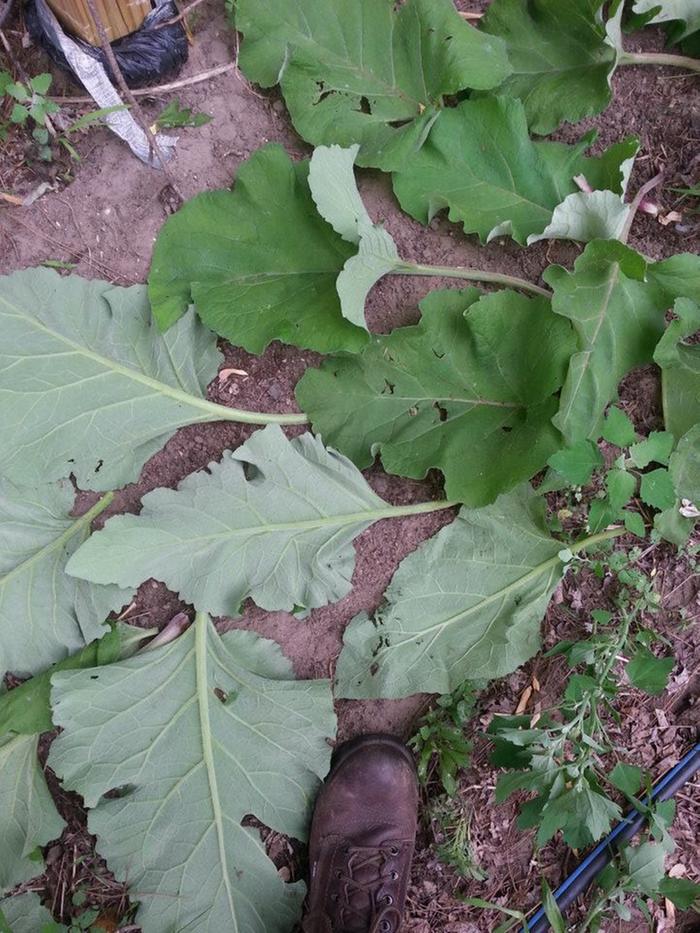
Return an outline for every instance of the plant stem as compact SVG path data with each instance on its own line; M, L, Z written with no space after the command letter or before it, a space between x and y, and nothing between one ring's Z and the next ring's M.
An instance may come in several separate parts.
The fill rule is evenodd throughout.
M206 420L219 420L258 425L276 424L281 425L309 424L309 417L304 413L275 413L251 411L233 408L218 404L205 399L198 399L188 396L188 403L194 407L198 408L210 414L211 418Z
M618 62L619 65L666 65L700 73L700 60L686 56L664 53L644 53L622 52Z
M618 537L625 533L626 529L622 526L620 526L589 536L569 545L569 550L574 554L586 549L593 547L598 544Z
M391 274L398 274L455 278L472 281L493 283L528 292L551 299L551 292L524 279L502 273L461 267L452 267L436 266L401 262L393 269Z

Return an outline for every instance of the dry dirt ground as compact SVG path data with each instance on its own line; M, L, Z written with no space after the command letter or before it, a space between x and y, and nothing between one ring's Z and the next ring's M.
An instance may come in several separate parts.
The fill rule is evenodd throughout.
M64 157L52 170L32 162L17 144L0 147L0 190L22 196L47 179L57 187L25 209L0 203L0 274L53 259L74 263L76 272L124 284L145 281L155 237L174 201L164 176L143 166L105 129L93 128L77 142L81 162L71 167ZM458 897L466 894L529 910L538 900L541 875L554 887L573 864L565 846L555 843L534 854L531 835L515 830L513 808L493 803L494 771L488 763L485 744L477 735L473 766L462 777L461 791L469 820L472 853L486 875L484 882L462 880L436 858L432 828L424 821L414 862L406 933L470 933L493 930L501 918L463 906ZM695 740L698 722L697 691L700 651L698 625L681 625L679 610L684 606L692 621L700 615L700 581L695 564L663 543L647 547L640 561L661 594L663 610L656 624L671 641L678 660L668 692L651 700L631 689L622 691L618 743L637 762L660 774ZM614 103L604 115L560 132L567 142L593 126L600 132L594 150L633 133L643 142L632 181L632 191L663 168L666 186L656 196L666 211L677 206L677 197L667 187L697 182L700 106L699 83L670 69L625 68L614 76ZM280 141L295 158L308 155L308 147L295 135L277 92L261 93L233 71L179 91L180 103L214 117L204 128L183 130L170 170L181 197L230 185L242 160L266 141ZM338 604L314 611L306 622L250 606L240 623L280 642L300 677L328 677L339 653L343 628L359 610L374 610L401 559L452 517L438 513L377 523L359 538L353 592ZM360 184L374 218L385 220L403 255L422 262L482 266L537 280L550 262L571 263L579 249L570 244L538 244L526 250L507 240L484 247L441 218L427 229L401 214L392 196L388 177L364 171ZM79 800L61 792L51 783L69 827L47 851L48 872L41 892L60 920L72 916L71 895L86 890L89 902L102 906L103 929L138 930L129 924L127 894L94 855ZM225 366L246 372L213 382L209 393L215 401L271 411L294 410L293 386L316 355L277 344L258 358L224 344ZM142 495L156 487L173 485L249 437L251 428L228 423L183 428L146 466L139 482L119 492L109 512L138 511ZM506 680L493 685L480 700L474 732L487 724L495 711L513 712L534 674L542 689L531 696L528 711L557 700L565 674L561 660L538 658ZM607 605L609 584L584 575L565 581L544 622L545 643L583 635L589 610ZM220 0L207 0L191 18L194 39L183 78L235 60L236 38L222 15ZM398 702L339 703L341 739L368 730L388 730L408 738L429 699L421 696ZM440 281L394 278L383 281L371 294L370 327L380 331L418 320L417 301ZM647 215L637 216L629 243L654 259L698 248L698 223L692 215L666 227ZM661 417L658 375L650 367L626 379L620 401L642 433L659 426ZM679 796L674 862L700 881L700 861L696 848L700 798L697 780ZM182 607L159 583L144 584L128 617L133 623L162 626ZM434 497L439 488L439 475L424 482L403 481L374 468L367 475L376 492L394 504ZM272 834L268 848L286 878L304 875L304 849ZM16 16L5 30L10 43L31 74L50 67L41 50L23 46L23 20ZM629 49L659 50L663 36L650 30L627 40ZM54 68L54 92L62 97L80 94L70 80ZM141 99L147 114L155 117L173 94ZM670 909L655 909L657 930L674 929ZM68 116L84 113L86 105L64 104ZM479 11L486 3L460 3L461 9ZM675 929L692 929L678 914ZM78 509L87 507L89 497L80 495ZM70 167L72 180L60 177ZM642 929L640 920L627 929Z

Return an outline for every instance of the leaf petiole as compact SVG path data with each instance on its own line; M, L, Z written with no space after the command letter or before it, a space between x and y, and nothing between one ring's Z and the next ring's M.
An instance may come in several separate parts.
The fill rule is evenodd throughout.
M552 294L550 290L539 286L519 277L508 275L504 273L462 267L436 266L403 262L396 264L390 274L445 277L496 284L535 294L550 299Z
M642 52L638 53L630 52L621 52L618 62L619 65L654 65L659 66L666 65L700 73L700 60L686 56L667 53L650 53Z

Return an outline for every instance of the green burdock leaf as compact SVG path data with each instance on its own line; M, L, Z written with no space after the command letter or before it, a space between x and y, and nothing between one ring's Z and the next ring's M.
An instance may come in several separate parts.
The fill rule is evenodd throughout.
M674 23L673 41L678 42L700 29L700 7L697 0L636 0L632 9L634 13L639 15L652 14L650 18L645 17L647 23L653 24L660 23Z
M648 265L647 274L649 281L662 287L667 295L670 306L678 298L686 298L700 304L700 255L689 253L680 253L663 260Z
M679 298L674 305L675 319L669 323L654 352L654 360L662 369L662 396L665 427L678 439L700 420L700 345L688 343L684 341L700 330L700 306L688 298Z
M43 869L43 861L35 856L37 848L60 836L65 824L56 809L47 787L37 756L38 736L0 736L0 836L2 843L0 850L0 894L40 874Z
M669 675L675 664L675 659L671 657L657 658L647 647L642 646L636 652L627 665L625 670L631 684L641 690L652 695L658 695L666 689Z
M418 326L399 328L386 336L374 336L362 355L330 357L319 369L308 369L297 388L297 399L309 416L317 432L362 468L368 466L378 452L387 472L421 479L431 467L443 470L448 498L476 506L493 501L497 495L535 474L561 443L550 421L557 408L556 392L573 346L572 331L551 312L547 299L530 298L505 290L480 298L477 289L432 292L421 304L423 316Z
M206 386L216 373L220 359L214 335L201 326L191 311L169 334L161 337L152 324L145 287L118 288L101 281L88 281L77 276L63 277L53 270L42 268L19 271L0 280L0 474L20 484L37 485L73 474L82 489L110 490L136 480L145 461L182 425L224 417L227 409L204 400Z
M645 282L646 263L640 255L617 241L593 241L576 261L573 273L554 265L547 269L543 276L554 292L552 307L555 312L571 320L578 335L578 352L572 356L561 396L560 408L554 421L570 445L587 438L595 439L601 434L603 413L609 401L616 399L618 382L631 369L651 361L654 348L663 330L666 296L660 287Z
M361 474L346 458L324 447L320 439L308 433L289 441L278 426L268 426L232 453L226 451L222 461L185 478L176 490L158 489L145 495L140 515L114 516L71 560L67 572L92 581L132 581L135 586L153 576L199 609L217 615L236 615L243 600L250 596L266 610L291 610L295 607L314 608L343 598L350 590L355 557L352 541L373 522L396 511L373 492Z
M598 158L587 158L582 154L592 141L592 136L585 137L575 146L549 141L535 142L530 139L525 112L520 101L505 96L466 101L442 114L421 151L397 167L394 176L394 189L403 209L423 223L428 223L442 208L447 208L449 219L463 225L466 233L477 233L484 242L498 235L509 235L522 245L541 234L552 223L555 210L569 195L580 190L573 178L582 174L593 188L608 188L617 194L621 193L626 174L625 165L637 153L638 140L631 138L612 147Z
M55 922L50 912L42 905L38 895L32 892L28 892L0 900L0 933L63 933L67 927Z
M341 316L335 280L354 250L319 216L308 188L309 161L293 162L279 144L263 146L239 167L233 191L202 192L168 220L157 239L149 281L149 295L157 323L163 331L173 324L193 300L200 318L215 332L251 352L260 353L275 339L321 352L360 349L368 336Z
M34 673L78 650L105 632L104 620L110 612L129 602L133 592L112 586L100 587L66 576L65 569L68 559L88 537L92 520L109 504L112 496L106 496L92 509L77 519L70 516L74 501L74 490L68 481L29 489L15 486L8 481L0 479L0 678L7 672Z
M610 78L617 64L618 53L601 17L602 0L505 0L492 0L480 25L487 32L505 40L513 72L505 81L499 90L524 101L530 127L536 134L550 134L563 122L575 122L604 110L611 100Z
M172 643L109 666L54 675L52 697L54 717L64 730L52 746L49 763L67 787L79 791L90 809L89 829L98 836L98 848L118 878L127 880L139 897L138 923L152 933L240 930L249 933L287 933L294 926L303 898L303 884L284 884L266 853L256 830L240 825L249 813L276 831L304 839L315 792L328 767L335 722L329 681L294 681L291 666L275 643L244 631L229 631L220 637L206 615L199 614L194 625ZM122 788L120 797L104 798L106 792Z
M361 144L358 164L390 171L421 145L432 125L443 117L443 98L468 88L489 89L498 86L510 72L503 42L474 29L458 16L450 0L411 0L399 6L390 0L249 0L237 0L236 26L244 35L239 62L247 78L267 88L279 83L296 130L311 144Z
M558 556L562 545L550 536L545 526L543 501L528 487L521 487L484 509L462 511L456 520L402 561L386 592L384 604L371 619L363 612L351 622L344 635L344 645L338 662L336 695L351 698L397 698L420 692L447 694L475 672L484 680L502 676L516 669L539 649L540 624L551 596L566 568Z
M92 642L73 655L34 676L20 685L0 695L0 735L11 732L19 734L33 735L53 729L50 701L50 681L53 674L59 671L76 669L108 664L130 655L144 639L156 632L118 623L97 641Z
M693 504L700 510L700 423L693 426L681 439L670 459L669 470L675 488L679 496Z

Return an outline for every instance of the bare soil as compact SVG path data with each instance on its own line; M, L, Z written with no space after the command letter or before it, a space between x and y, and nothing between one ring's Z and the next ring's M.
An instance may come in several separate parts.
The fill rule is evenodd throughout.
M123 284L145 281L155 237L177 200L163 175L144 166L106 129L93 128L76 143L82 161L76 166L63 157L50 167L34 162L16 138L0 148L0 190L23 198L45 180L56 187L25 208L0 202L0 274L55 259L75 264L75 272ZM467 894L526 909L538 902L541 876L554 887L572 866L566 847L558 842L535 854L531 836L515 829L513 806L494 804L495 771L488 764L485 742L477 736L473 766L462 777L461 792L470 816L470 837L474 856L488 877L484 882L462 880L436 858L432 828L424 824L414 862L406 933L472 933L494 929L500 918L462 905L458 897ZM688 558L662 543L646 548L639 562L654 578L664 606L656 626L669 638L678 661L667 693L651 700L631 688L622 694L619 745L656 774L671 766L696 738L698 722L697 690L700 655L699 627L680 623L681 606L695 622L700 614L700 578ZM593 151L631 134L639 135L643 147L633 175L632 190L663 169L665 185L654 194L664 214L680 205L670 188L697 182L700 105L698 82L671 69L627 67L614 76L614 104L599 117L562 130L558 137L570 142L592 127L600 132ZM183 129L170 170L178 193L186 200L200 191L230 186L240 163L266 141L280 141L294 157L305 157L311 150L296 136L277 92L262 93L235 71L179 91L181 104L212 114L213 121L200 129ZM314 611L304 623L285 613L267 613L251 605L236 623L278 641L301 677L330 677L340 650L343 628L358 611L375 609L400 561L452 517L438 513L377 523L358 539L353 591L340 603ZM536 280L552 261L569 265L581 249L571 244L541 243L524 250L508 239L484 246L441 218L426 229L399 211L387 177L372 171L362 173L360 185L373 217L385 220L403 255L420 262L480 266ZM89 902L102 906L103 929L130 929L127 894L95 855L79 800L51 784L69 828L48 850L48 870L39 887L58 919L69 920L71 894L86 889ZM276 344L258 358L221 342L226 367L246 372L213 381L209 397L238 407L276 411L295 410L293 388L304 369L318 360L315 354ZM248 438L252 428L229 423L184 428L147 464L139 481L119 492L109 512L138 511L143 494L159 486L172 486ZM480 702L476 729L487 725L494 712L512 712L535 675L540 686L527 705L529 711L556 701L565 676L561 660L537 658L512 676L491 686ZM606 605L608 584L586 575L567 578L552 603L543 627L545 645L584 633L589 611ZM386 730L408 738L430 698L419 696L400 701L338 703L341 740L361 732ZM235 60L236 38L214 0L208 0L191 17L194 39L183 78ZM371 294L369 317L372 329L383 331L418 320L418 300L440 280L386 278ZM655 259L698 248L699 226L694 214L665 226L643 213L635 219L629 244ZM622 386L621 402L641 433L661 425L658 373L650 367L631 375ZM696 782L678 797L678 817L672 833L679 844L673 859L691 877L700 881L697 841L699 800ZM136 624L161 627L183 606L159 583L144 583L127 617ZM375 491L392 503L419 501L438 495L440 476L417 482L390 477L376 467L366 472ZM28 72L53 70L55 92L62 97L82 93L34 47L25 47L22 20L15 15L5 32ZM303 849L271 833L267 845L284 877L294 879L304 872ZM626 41L631 50L660 50L664 36L649 30ZM654 909L658 930L690 929L668 906ZM173 94L141 99L148 117L155 117ZM89 109L89 105L64 104L68 121ZM482 10L486 2L457 2L461 10ZM81 493L77 507L83 512L92 499ZM627 549L633 542L621 538L616 545Z

